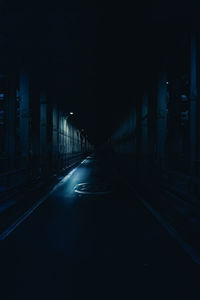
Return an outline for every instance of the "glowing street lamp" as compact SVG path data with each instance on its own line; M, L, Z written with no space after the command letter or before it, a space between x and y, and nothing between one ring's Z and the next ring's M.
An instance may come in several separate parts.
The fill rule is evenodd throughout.
M74 113L73 112L69 112L66 116L65 119L66 117L66 122L70 116L74 115Z

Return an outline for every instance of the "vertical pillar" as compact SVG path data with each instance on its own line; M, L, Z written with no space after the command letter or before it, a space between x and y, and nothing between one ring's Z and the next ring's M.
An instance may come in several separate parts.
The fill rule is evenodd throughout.
M197 63L196 58L197 60L196 53L196 36L192 35L191 39L190 68L190 112L189 123L190 131L189 138L190 152L189 150L190 156L190 173L193 174L195 173L195 169L196 151L196 109L197 89Z
M62 130L62 116L60 108L58 111L58 146L59 144L58 149L58 170L60 170L62 166L62 132L61 134Z
M81 152L81 133L82 132L78 131L79 144L79 148L78 151Z
M132 135L133 133L132 142L132 151L135 157L136 157L137 145L136 131L137 123L140 120L137 118L137 114L136 107L134 107L134 109L132 111Z
M20 138L21 158L21 167L24 168L28 167L30 154L30 142L29 138L30 132L30 103L29 82L29 77L27 73L27 72L22 71L24 72L20 72L19 81L19 88L21 101L20 104Z
M139 100L136 105L136 138L136 171L136 172L139 177L141 170L141 164L142 160L141 153L141 100L139 97L138 101ZM132 118L134 119L134 114Z
M87 153L87 149L86 140L86 136L84 136L84 149L85 153Z
M70 157L73 153L73 133L71 124L69 124L70 136Z
M64 124L64 167L66 167L66 161L67 155L66 157L67 153L67 128L66 123L66 119L64 116L63 120Z
M144 174L145 166L147 164L148 148L148 97L146 93L142 98L141 116L141 153L143 165L142 164L143 172Z
M62 166L62 114L60 110L59 113L59 170Z
M61 166L63 169L64 165L64 116L62 112L61 113L60 123L61 129Z
M42 174L45 175L47 170L47 130L47 103L46 94L43 92L41 92L40 95L40 162Z
M152 85L149 96L149 100L148 119L148 155L150 164L152 164L155 159L156 149L156 98L155 87Z
M66 119L66 167L68 164L68 160L70 149L70 142L69 131L68 116Z
M149 99L148 112L148 151L147 166L146 170L149 177L149 180L154 180L155 178L153 177L157 176L157 174L155 166L156 159L157 145L157 130L156 132L157 124L157 89L156 80L157 79L152 76L152 82L151 86L149 90L149 96L148 101Z
M37 179L40 175L40 123L40 94L39 89L37 85L37 78L34 77L36 76L32 76L31 81L30 95L31 115L31 126L30 130L31 144L30 169L31 167L32 177L33 179Z
M161 168L164 167L165 163L165 148L166 144L167 126L167 88L166 81L167 79L165 74L164 73L160 73L158 79L157 100L157 124L156 128L157 132L157 139L156 137L157 143L157 159L159 164Z
M68 158L70 156L71 150L71 132L70 125L68 121L68 118L67 120L67 127L68 141Z
M48 103L48 98L47 101L47 161L48 171L48 175L52 175L53 159L52 151L53 137L53 118L52 105L49 101Z
M78 151L78 147L79 143L78 136L78 131L76 128L75 132L76 140L75 138L76 148L76 154Z
M61 169L62 165L62 114L60 109L59 108L58 115L58 140L59 148L58 146L59 154L58 152L59 158L59 162L58 167L59 165L59 170Z
M15 74L10 74L9 78L8 93L8 100L7 129L7 150L9 158L9 166L12 170L15 166L16 144L16 79L14 75Z
M53 152L52 150L53 156L53 167L56 172L58 165L57 167L58 159L58 115L57 106L55 105L53 105L53 121L52 119L53 123L53 131L52 142Z
M198 96L197 97L197 174L200 178L200 38L198 38L198 43L197 47L198 51L197 62L197 72L198 70L197 76L198 80L197 87L197 92Z
M85 138L86 137L82 136L82 152L85 153Z

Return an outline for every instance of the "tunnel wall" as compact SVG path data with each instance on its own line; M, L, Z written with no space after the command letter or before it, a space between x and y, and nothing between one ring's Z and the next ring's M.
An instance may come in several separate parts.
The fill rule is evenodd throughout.
M65 112L57 105L50 98L43 88L38 83L36 78L26 71L11 73L5 73L0 80L0 132L1 136L0 155L0 188L5 188L24 183L26 181L30 181L39 180L56 174L82 159L85 155L93 150L92 146L85 135L77 128L73 124L71 116Z
M110 139L113 149L127 172L132 177L147 183L154 182L163 182L174 186L175 189L180 190L193 195L200 195L199 187L200 181L199 163L200 151L199 143L200 126L199 94L200 92L199 80L200 70L200 58L197 54L199 50L200 40L199 36L192 34L189 41L189 56L184 59L188 61L187 69L177 71L173 65L173 74L164 62L159 69L155 71L149 87L144 87L140 97L134 100L133 108Z
M169 153L170 151L170 158L177 157L180 153L180 148L176 145L172 151L168 144L173 144L173 139L169 138L167 133L168 113L169 91L167 85L167 77L165 72L159 72L156 77L156 81L149 91L145 91L143 95L136 101L132 110L117 131L111 136L111 143L113 148L116 153L132 162L133 170L135 170L135 175L149 178L153 176L157 176L161 170L169 167L168 161ZM177 145L179 141L176 139Z

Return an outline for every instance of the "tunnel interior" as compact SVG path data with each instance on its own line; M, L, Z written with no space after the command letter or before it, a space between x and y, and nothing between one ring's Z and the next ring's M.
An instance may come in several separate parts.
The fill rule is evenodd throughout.
M200 263L200 187L200 26L199 17L200 7L196 1L137 0L133 2L120 2L95 0L43 2L6 0L0 3L0 253L2 258L2 271L0 277L0 294L3 300L78 299L146 299L178 299L187 296L191 300L199 293L194 272Z
M13 72L17 78L20 70L26 69L33 80L32 93L43 90L48 94L48 101L58 103L63 111L75 110L74 120L79 127L85 129L91 137L93 144L102 144L117 128L133 106L140 101L141 94L155 86L159 71L163 68L169 76L180 77L188 73L189 56L188 47L191 26L189 20L194 9L185 8L182 12L177 11L176 5L169 2L165 7L166 17L162 16L163 12L155 0L151 5L147 1L137 2L130 11L128 6L122 9L118 4L113 5L98 1L81 4L76 1L72 4L44 5L39 6L32 3L27 7L23 1L16 4L12 1L2 4L1 17L1 63L2 75L6 72L8 77ZM172 13L176 9L178 15Z

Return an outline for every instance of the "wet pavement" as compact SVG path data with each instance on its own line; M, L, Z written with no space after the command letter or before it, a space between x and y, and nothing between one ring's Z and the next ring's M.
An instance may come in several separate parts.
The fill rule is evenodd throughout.
M2 299L30 300L51 299L138 299L180 299L184 298L199 299L198 276L199 268L144 206L131 189L121 182L116 169L109 158L103 158L99 156L90 156L77 168L64 178L58 188L12 233L5 240L0 242L1 266L1 289L0 294Z

